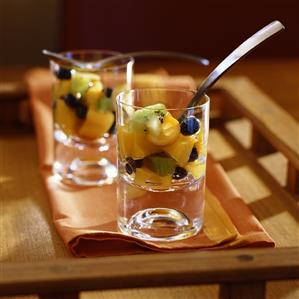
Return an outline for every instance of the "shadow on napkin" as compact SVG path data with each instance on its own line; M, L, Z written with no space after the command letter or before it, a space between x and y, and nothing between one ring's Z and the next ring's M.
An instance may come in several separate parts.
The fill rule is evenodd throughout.
M36 68L29 71L24 77L28 87L36 132L39 151L39 159L41 171L48 194L52 212L52 217L57 230L66 245L75 256L82 257L135 254L153 251L165 252L170 251L183 251L199 249L212 249L266 246L274 246L274 242L268 235L255 217L241 199L239 194L229 180L221 166L208 157L207 168L207 185L204 216L204 226L200 233L190 239L172 242L153 242L143 241L133 237L122 234L117 230L116 217L116 186L90 187L68 186L56 181L53 177L51 171L53 156L52 117L51 108L51 87L53 78L47 69ZM163 72L157 75L135 75L135 87L153 86L158 87L180 87L194 89L195 83L190 76L168 76Z

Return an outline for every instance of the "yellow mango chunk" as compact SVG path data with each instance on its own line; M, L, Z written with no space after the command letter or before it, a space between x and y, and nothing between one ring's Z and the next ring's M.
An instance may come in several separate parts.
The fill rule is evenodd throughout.
M162 146L171 144L172 143L177 139L180 132L180 125L178 121L169 113L167 113L164 117L163 122L160 126L159 134L152 134L150 129L147 135L147 139L152 143L158 145L162 145Z
M192 136L185 136L181 134L180 133L176 141L170 145L163 147L163 150L167 153L174 159L176 160L179 166L184 167L188 161L193 147L197 140L196 140L195 136L191 135Z
M100 138L109 130L112 125L114 121L114 115L111 111L106 111L98 110L90 108L86 114L86 118L80 129L78 133L80 137L90 139L95 139Z
M172 176L166 176L162 177L158 175L150 170L144 167L142 167L136 169L135 177L134 181L137 185L153 187L151 188L156 189L166 189L170 187L172 179Z
M194 178L194 179L198 179L203 176L205 175L206 165L207 164L203 163L202 162L197 160L197 161L192 162L188 163L185 167L188 172L191 173Z
M135 136L133 149L132 154L132 158L135 159L141 159L149 155L160 152L162 148L151 143L147 140L145 135L144 133L136 132L134 134Z
M53 92L54 96L55 99L59 99L60 97L65 95L69 93L70 92L71 84L71 80L57 80L57 81L54 86Z
M117 131L118 141L119 150L121 158L131 157L134 159L143 159L144 157L161 151L161 148L149 142L146 138L146 134L142 132L135 132L132 130L128 130L128 128L124 126L118 127Z
M65 134L70 135L76 135L77 130L80 123L80 121L76 116L74 110L73 110L67 106L63 100L59 99L55 101L54 118L54 122L59 125L60 128Z
M205 155L207 150L206 145L203 138L204 138L204 130L201 128L199 132L199 133L196 134L196 137L197 141L195 145L196 148L199 155Z
M134 134L131 133L133 132L129 132L126 126L118 126L117 129L118 149L121 159L125 159L127 157L131 157L132 149L134 142Z
M100 99L103 93L103 86L101 82L99 81L97 81L92 87L88 89L85 95L85 100L88 107L94 105L98 101L96 100Z

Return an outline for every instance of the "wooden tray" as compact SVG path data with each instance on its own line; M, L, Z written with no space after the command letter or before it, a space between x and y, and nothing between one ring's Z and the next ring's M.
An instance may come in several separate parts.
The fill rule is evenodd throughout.
M191 297L202 298L242 299L249 298L265 298L267 289L267 298L294 298L298 293L298 284L293 281L279 284L271 282L266 285L266 281L299 279L299 247L298 233L299 211L297 202L299 190L299 124L245 77L226 78L222 80L210 94L212 100L211 123L209 150L215 159L220 162L250 208L276 242L278 249L250 249L167 254L152 254L91 259L73 259L54 230L47 201L47 196L39 174L36 145L32 132L24 133L23 128L29 123L26 114L26 101L22 101L21 121L14 116L17 132L3 135L0 139L0 253L2 262L0 266L0 295L38 294L42 296L66 296L77 297L79 291L145 287L208 284L220 284L220 288L215 286L193 287L181 287L158 289L127 290L122 293L110 292L110 298L151 298L155 297L172 298L181 292L183 298ZM20 102L15 100L13 106L15 110ZM6 128L10 127L11 121L6 121ZM101 297L108 292L96 295Z

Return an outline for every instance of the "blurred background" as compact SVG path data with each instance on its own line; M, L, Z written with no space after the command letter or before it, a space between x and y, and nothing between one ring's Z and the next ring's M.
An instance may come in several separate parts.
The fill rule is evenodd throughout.
M59 51L80 48L107 48L120 51L155 50L172 50L192 53L212 59L223 58L234 48L246 38L265 25L273 20L278 19L286 26L285 32L275 37L256 50L252 56L257 57L299 57L299 0L253 0L249 1L223 0L210 0L206 1L194 0L175 1L171 0L111 0L107 1L87 0L0 0L0 66L29 66L47 64L47 59L41 55L41 49L45 48L55 51Z

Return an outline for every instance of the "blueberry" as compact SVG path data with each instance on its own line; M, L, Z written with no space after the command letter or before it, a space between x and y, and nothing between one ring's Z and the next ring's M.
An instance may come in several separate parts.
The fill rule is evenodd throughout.
M134 170L132 166L128 163L126 163L125 167L126 171L129 175L133 173Z
M188 173L187 173L186 169L183 168L179 166L178 165L175 169L175 171L172 176L173 179L178 180L182 179L186 177Z
M180 126L181 128L181 132L182 134L187 136L195 134L199 129L200 128L200 124L199 120L195 117L194 116L190 116L186 118L182 121L182 122Z
M77 107L79 103L76 97L73 95L69 93L69 94L62 96L62 98L67 106L72 107L70 108L75 108Z
M190 154L188 162L192 162L196 160L198 157L198 152L196 148L194 146Z
M109 98L112 96L113 89L109 87L106 87L104 90L105 96Z
M136 171L136 168L138 168L142 167L143 163L143 159L139 159L135 160L133 158L129 157L127 159L126 157L127 164L129 164L134 172Z
M114 119L114 121L112 125L108 131L109 134L114 134L115 132L116 123Z
M109 134L114 134L115 132L116 122L115 118L116 120L116 115L114 111L113 112L114 116L114 120L113 123L108 131Z
M57 78L62 80L66 80L71 79L71 71L70 69L66 69L61 67L59 69L54 72Z
M86 106L81 103L82 104L79 104L76 108L76 116L81 119L85 119L86 118L87 110L88 110Z

